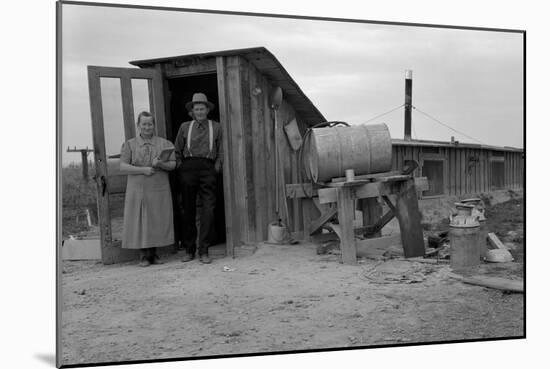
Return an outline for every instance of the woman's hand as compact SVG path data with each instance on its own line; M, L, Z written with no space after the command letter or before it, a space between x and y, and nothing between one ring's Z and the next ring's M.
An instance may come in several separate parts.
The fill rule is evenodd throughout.
M152 167L144 167L143 170L143 174L147 176L150 176L154 174L155 173L155 169Z
M152 161L152 167L156 168L160 165L157 165L162 161L158 158L160 157L155 157Z

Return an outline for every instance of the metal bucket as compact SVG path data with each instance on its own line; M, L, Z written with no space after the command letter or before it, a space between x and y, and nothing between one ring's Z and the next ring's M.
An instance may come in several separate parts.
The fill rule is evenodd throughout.
M271 222L268 226L268 238L267 243L278 244L286 244L289 240L289 234L287 229L284 225L279 223L275 221L276 222Z
M373 125L358 125L347 127L317 128L312 130L308 142L304 150L304 165L308 179L318 182L326 181L336 177L344 177L346 169L354 169L355 175L360 175L390 171L392 166L392 142L388 127L384 124L377 124Z

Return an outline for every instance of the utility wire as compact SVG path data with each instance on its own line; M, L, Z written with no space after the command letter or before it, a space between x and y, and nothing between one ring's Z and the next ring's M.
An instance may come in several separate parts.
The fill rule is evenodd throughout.
M415 106L412 106L412 108L422 114L440 124L455 132L464 136L480 143L480 144L484 144L484 143L477 139L457 130L446 124L435 118L427 113L424 112L419 109Z
M386 112L376 116L362 123L363 124L367 123L374 120L386 115L404 106L406 104L402 104Z

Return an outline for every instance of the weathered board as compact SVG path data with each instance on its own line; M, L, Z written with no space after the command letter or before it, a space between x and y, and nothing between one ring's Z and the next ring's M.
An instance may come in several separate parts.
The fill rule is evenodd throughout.
M240 59L238 56L228 56L226 59L226 102L228 106L228 115L226 124L230 127L229 136L231 143L231 149L230 153L233 166L232 178L231 179L234 184L234 189L233 193L235 204L235 224L239 233L234 232L235 237L234 242L235 246L248 240L248 210L245 155L245 141L243 127L242 89Z
M394 187L386 187L383 183L377 182L370 183L364 184L354 189L356 198L358 199L388 195L396 192ZM319 204L326 204L336 202L336 188L323 188L318 190ZM421 191L426 190L428 187L427 177L417 177L413 179L416 190Z
M419 210L416 190L413 179L401 183L401 187L396 197L396 216L399 222L401 233L402 243L405 257L409 257L424 256L425 250L421 222L421 214Z
M348 187L341 187L336 190L338 207L338 217L341 234L340 239L341 256L343 264L356 264L357 258L355 240L355 235L353 227L354 203L352 195L352 189Z
M218 92L220 115L220 120L222 123L222 133L224 161L223 177L224 193L224 206L226 221L226 245L227 255L234 256L235 244L240 238L239 231L238 217L236 215L236 206L234 197L233 166L231 131L229 107L227 100L227 77L226 62L225 58L220 56L216 58L217 72Z
M241 98L243 140L244 146L244 162L246 190L246 203L247 211L245 219L247 225L246 230L247 234L245 238L246 242L252 242L257 241L256 218L257 209L255 203L256 201L255 192L257 192L256 183L254 175L254 164L257 159L254 155L253 146L254 136L253 138L252 127L251 91L249 82L251 71L251 66L244 58L240 58L239 63Z
M318 232L324 224L337 214L338 209L336 207L332 207L323 213L308 226L309 230L309 234L312 235Z
M182 64L177 61L174 63L170 63L162 64L166 66L165 75L168 78L178 78L186 76L190 76L208 73L216 72L218 67L216 58L203 58L194 62L187 65Z
M266 165L265 134L266 126L264 110L265 105L262 100L262 94L250 95L251 102L250 109L251 109L252 141L252 153L254 193L256 232L256 241L267 239L267 224L269 223L268 212L267 192ZM261 83L261 76L254 66L249 66L249 84L251 90L262 84Z
M232 93L236 94L243 89L247 92L240 92L240 102L236 103L236 97L225 97L234 103L231 108L240 109L243 117L240 129L243 137L236 137L235 133L231 133L232 158L241 157L241 163L234 163L232 178L237 200L236 215L244 210L246 215L241 222L240 227L243 239L249 242L265 240L267 236L267 225L275 219L275 203L279 202L279 215L292 233L304 233L304 213L301 199L291 196L285 196L286 185L297 181L300 168L296 153L291 149L283 132L283 125L295 118L299 129L305 132L305 125L290 104L285 99L284 94L282 103L276 112L270 107L270 93L274 87L257 69L253 64L244 59L235 58L233 62L239 64L240 86L234 87ZM279 183L275 183L275 161L278 154L279 160ZM244 190L238 189L239 183L236 173L241 173L241 180ZM274 131L275 112L277 116L279 132ZM276 199L276 185L281 195ZM278 153L275 153L275 143L277 139ZM244 153L235 156L235 151ZM240 200L246 207L239 206ZM294 198L290 202L286 197ZM228 86L234 81L227 81ZM243 141L241 149L239 140ZM311 217L311 211L306 215Z
M491 168L491 162L502 160L505 167L501 170L504 174L503 183L499 186L503 189L521 189L523 185L522 174L523 152L504 149L455 145L442 147L432 146L420 143L417 145L413 142L407 145L394 143L392 151L392 170L401 169L405 161L410 159L417 160L420 164L425 160L441 159L444 164L442 178L444 189L443 195L449 195L460 196L468 194L488 192L495 189L491 187L494 174ZM415 176L422 175L419 171L415 171Z

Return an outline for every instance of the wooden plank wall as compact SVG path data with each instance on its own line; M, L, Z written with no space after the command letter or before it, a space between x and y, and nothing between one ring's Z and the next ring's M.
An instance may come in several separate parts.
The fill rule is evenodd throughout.
M511 153L511 186L513 189L517 189L518 185L516 175L517 177L517 164L516 166L517 159L517 155L514 154L516 153Z
M512 153L512 161L511 159L512 165L512 183L513 189L519 189L520 187L518 178L519 166L518 164L519 160L517 153Z
M273 87L257 69L244 58L239 58L241 95L242 99L241 107L243 117L242 121L243 147L243 181L246 213L240 213L241 208L234 214L245 214L241 220L247 225L242 229L245 233L244 241L255 242L267 239L267 227L270 222L276 221L275 144L274 113L270 106L270 97ZM278 146L280 154L280 175L283 175L285 184L298 183L298 173L301 167L298 161L298 154L291 149L282 127L296 117L301 133L305 132L306 127L291 105L286 102L283 95L283 101L277 112L278 125L280 130L278 137ZM304 204L302 199L284 200L283 189L279 186L280 196L279 213L288 227L290 232L304 232ZM286 219L283 201L287 201L289 219ZM250 93L257 87L262 91L257 94Z
M480 165L480 184L481 192L488 192L488 180L489 182L488 173L487 152L486 150L480 150L479 161L480 159L479 167Z
M249 62L242 58L239 58L240 62L241 89L242 99L243 120L242 120L244 140L245 167L246 189L247 212L245 222L248 225L246 230L247 234L246 241L256 241L256 212L255 182L254 173L256 168L253 167L255 160L253 149L253 143L254 139L253 135L252 122L251 98L250 67Z
M445 195L459 196L464 195L481 193L490 191L490 162L492 150L479 148L449 147L442 147L440 150L441 156L446 162L445 174L446 178L445 191ZM508 189L518 190L523 188L523 171L524 161L522 152L504 152L505 174L505 188ZM428 158L428 155L422 153L422 148L418 146L398 145L393 145L392 151L393 155L392 162L392 170L397 170L402 168L404 161L412 158L421 165L423 158ZM421 168L414 173L416 177L421 175Z
M258 94L250 94L250 120L252 138L249 150L250 156L246 156L247 166L252 169L248 175L247 180L250 185L248 194L254 201L254 207L249 209L248 219L253 225L255 232L248 235L249 241L261 241L267 239L267 225L271 222L276 220L275 209L275 197L276 193L275 182L275 152L274 143L273 116L269 103L269 95L271 88L264 76L251 64L243 59L244 71L248 76L248 84L245 88L251 91L257 87L262 91Z
M223 135L223 140L224 166L223 173L224 207L226 230L226 247L227 255L234 256L234 245L239 241L237 230L239 229L238 220L234 212L236 208L234 194L233 169L232 156L230 134L231 126L229 123L230 116L229 109L229 103L227 100L227 77L226 60L222 57L216 57L218 88L218 94L220 114L220 119Z
M518 190L523 188L523 169L524 161L522 153L514 152L506 152L505 155L505 181L506 187L511 189Z
M244 120L246 119L243 109L242 81L241 74L242 69L240 57L228 56L223 58L225 66L226 105L227 117L226 131L228 136L229 148L229 154L231 158L231 171L229 180L232 184L233 209L231 218L234 245L237 246L241 243L247 241L248 237L249 223L246 221L248 212L248 202L246 177L245 154Z
M267 174L270 168L267 164L269 160L267 156L272 154L265 143L268 139L266 133L269 129L266 123L266 112L269 115L268 107L265 100L261 94L251 94L250 99L250 119L252 140L251 143L251 151L252 177L254 205L254 215L255 240L266 240L267 234L266 225L271 221L268 211L268 207L271 202L267 200L268 195L267 184ZM251 89L258 87L263 91L265 87L265 82L258 73L251 68L247 67L249 85Z
M521 154L517 154L516 157L516 180L518 190L523 188L523 158Z
M523 160L522 155L518 154L516 154L516 181L518 190L523 188L523 181L522 176L523 172L522 165Z
M285 182L287 184L294 183L298 183L298 174L299 166L297 153L293 151L282 127L291 121L296 118L296 113L290 104L283 100L283 102L278 112L278 124L279 126L278 145L282 162L281 165L283 169ZM285 221L291 232L300 232L303 228L303 222L301 221L302 205L300 199L294 199L291 201L287 201L287 204L289 212L289 218ZM286 198L282 194L281 199Z

